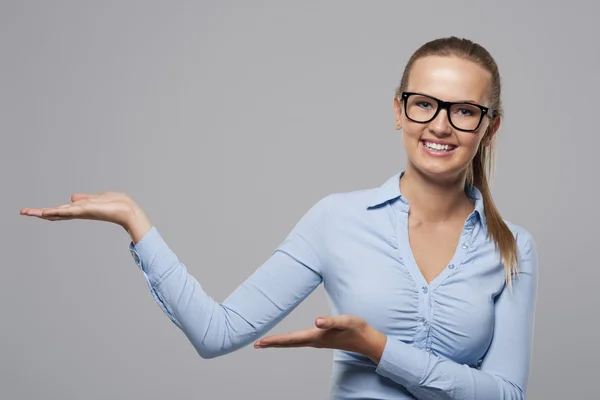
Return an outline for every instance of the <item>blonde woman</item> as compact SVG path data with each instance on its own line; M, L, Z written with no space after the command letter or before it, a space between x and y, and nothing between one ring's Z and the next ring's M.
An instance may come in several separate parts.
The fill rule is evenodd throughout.
M56 208L24 208L20 214L51 220L92 219L120 224L131 236L130 250L160 308L186 335L202 358L214 358L252 344L258 349L308 346L335 349L331 397L338 399L524 399L529 375L537 283L537 257L533 238L523 227L504 221L495 207L488 184L491 149L503 115L498 67L490 54L479 44L453 37L430 41L417 50L407 64L392 104L397 130L401 130L408 165L377 188L327 195L310 209L264 263L221 304L208 296L172 251L138 205L128 195L110 192L71 195L71 203ZM333 304L332 316L317 317L314 326L297 332L264 337L266 333L322 283Z

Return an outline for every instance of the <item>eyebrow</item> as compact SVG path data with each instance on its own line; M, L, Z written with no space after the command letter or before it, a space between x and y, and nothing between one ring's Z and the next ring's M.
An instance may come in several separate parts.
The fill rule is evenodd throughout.
M459 100L455 101L451 101L451 102L456 103L470 103L481 104L481 102L474 100ZM423 95L436 98L437 97L430 94L422 92L414 91L417 93L421 93L419 94Z

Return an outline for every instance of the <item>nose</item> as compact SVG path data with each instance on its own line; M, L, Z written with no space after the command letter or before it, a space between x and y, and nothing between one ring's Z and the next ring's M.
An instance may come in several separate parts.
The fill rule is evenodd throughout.
M435 134L439 136L443 136L451 134L452 128L448 116L447 109L441 109L435 119L429 123L429 129Z

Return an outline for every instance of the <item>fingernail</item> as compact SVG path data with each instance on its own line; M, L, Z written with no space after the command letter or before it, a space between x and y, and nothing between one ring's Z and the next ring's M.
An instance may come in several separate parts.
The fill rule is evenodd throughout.
M317 319L316 324L319 327L323 327L325 323L326 322L322 319Z

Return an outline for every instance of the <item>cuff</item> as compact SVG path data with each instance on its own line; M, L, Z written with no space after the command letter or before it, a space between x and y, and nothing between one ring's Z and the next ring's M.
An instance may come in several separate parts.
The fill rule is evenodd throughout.
M129 246L129 250L136 264L146 274L150 284L154 285L160 281L163 275L173 264L178 262L176 255L171 250L154 225L135 245L131 240Z
M426 371L428 356L426 352L401 341L388 336L380 361L377 366L376 371L379 375L389 378L406 387L414 387L419 386Z

